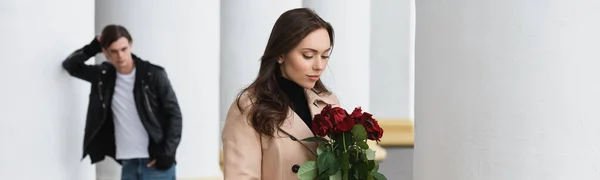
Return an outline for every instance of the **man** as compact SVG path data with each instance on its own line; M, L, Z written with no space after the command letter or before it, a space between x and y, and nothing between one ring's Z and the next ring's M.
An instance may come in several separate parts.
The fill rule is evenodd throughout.
M122 179L132 180L155 179L175 180L175 154L181 138L182 124L182 117L176 96L164 69L141 59L131 53L132 38L129 33L124 27L117 25L109 25L104 28L100 36L93 39L91 43L75 51L62 63L63 67L73 76L91 83L91 91L89 101L85 131L83 151L83 158L89 155L93 164L102 160L107 156L114 158L122 165ZM109 61L98 65L87 65L83 62L101 52L106 56Z

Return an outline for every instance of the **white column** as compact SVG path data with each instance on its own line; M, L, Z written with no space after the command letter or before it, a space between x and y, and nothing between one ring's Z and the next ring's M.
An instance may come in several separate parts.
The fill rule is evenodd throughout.
M363 110L368 111L370 106L370 36L370 30L371 26L370 19L371 1L333 1L311 0L304 0L304 7L308 7L313 9L326 21L331 23L335 32L335 43L327 69L324 74L323 80L326 86L330 88L339 98L343 107L350 111L358 106L362 106Z
M56 0L52 1L38 0L27 1L15 0L2 0L0 4L0 56L0 83L0 145L0 179L36 179L59 180L94 180L94 169L88 158L81 160L82 155L85 115L89 90L89 84L81 80L75 79L62 69L61 63L71 53L92 40L94 31L94 0Z
M251 1L243 0L229 0L221 2L221 77L220 88L221 92L220 101L220 119L224 122L227 111L239 92L253 81L256 77L258 73L260 63L260 59L263 54L273 26L280 15L286 11L302 6L301 0L271 1L273 0L255 0Z
M216 0L190 1L142 1L98 0L96 10L96 32L99 33L104 26L110 24L119 24L125 26L133 36L133 53L144 59L165 67L178 98L183 118L183 133L177 156L177 178L197 178L218 177L222 175L219 166L219 98L219 38L220 34L219 21L219 13L220 1ZM119 171L100 175L110 178L118 177ZM113 164L105 168L112 169L117 165ZM99 168L98 172L107 172Z
M416 133L414 161L414 180L523 180L528 179L543 180L591 180L600 179L600 154L600 110L600 70L600 55L598 51L600 44L600 11L600 2L583 0L564 1L556 0L534 2L521 0L483 1L456 0L450 3L443 1L417 1L416 54Z
M415 41L416 19L416 9L415 4L416 6L416 0L410 0L410 7L409 34L409 96L408 105L409 109L408 114L409 114L409 118L414 121L414 114L415 98L414 100L415 92Z
M371 1L370 26L371 33L370 42L370 104L371 112L375 114L380 118L400 118L405 119L411 117L410 108L411 110L410 91L411 85L410 76L411 52L410 42L411 0L379 0L375 1Z

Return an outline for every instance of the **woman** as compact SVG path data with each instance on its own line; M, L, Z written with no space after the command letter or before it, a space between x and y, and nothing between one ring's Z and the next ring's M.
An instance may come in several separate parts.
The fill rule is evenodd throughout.
M315 135L311 131L312 117L328 104L335 106L339 104L338 100L323 84L319 78L326 67L333 44L333 39L334 32L330 24L319 17L314 11L304 8L299 8L285 12L279 17L274 26L264 53L262 57L259 73L255 81L240 93L229 109L222 134L224 162L224 176L226 180L281 180L298 179L296 174L303 163L310 160L316 160L316 144L299 140Z

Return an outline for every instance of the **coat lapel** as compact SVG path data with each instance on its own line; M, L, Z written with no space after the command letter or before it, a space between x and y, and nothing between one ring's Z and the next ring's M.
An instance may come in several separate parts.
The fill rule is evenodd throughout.
M316 143L300 141L303 139L314 136L313 132L295 112L289 107L288 116L283 125L279 128L283 133L289 135L291 139L297 141L302 144L310 151L316 156L316 149L317 145ZM309 109L311 113L311 118L314 118L315 115L321 112L322 108L329 104L335 105L335 103L330 97L326 96L321 96L311 89L306 89L305 93L308 103Z

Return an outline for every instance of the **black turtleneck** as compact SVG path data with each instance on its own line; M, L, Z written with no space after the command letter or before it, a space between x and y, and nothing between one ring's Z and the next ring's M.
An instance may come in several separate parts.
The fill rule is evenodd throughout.
M279 77L278 82L280 87L292 104L291 107L298 116L305 122L308 127L312 130L312 116L308 105L308 101L306 97L304 88L300 86L294 82L283 77Z

